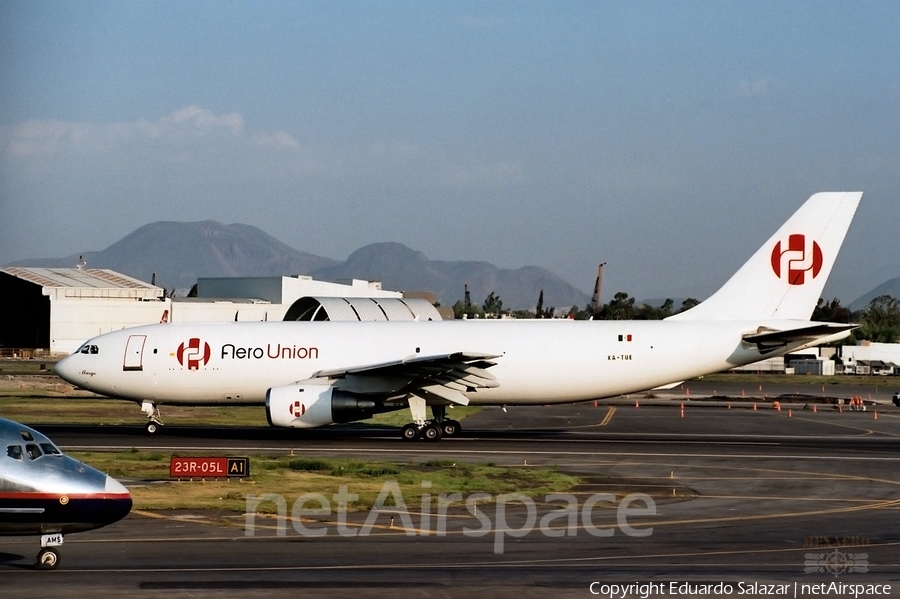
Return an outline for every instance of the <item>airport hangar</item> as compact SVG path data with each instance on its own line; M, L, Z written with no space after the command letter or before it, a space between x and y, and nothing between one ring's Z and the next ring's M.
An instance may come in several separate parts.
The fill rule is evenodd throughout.
M164 288L106 269L1 267L0 272L0 297L4 297L4 309L0 318L0 357L27 357L65 355L73 352L86 340L97 335L128 327L166 322L298 320L392 320L442 320L442 314L433 306L434 298L426 294L382 290L380 283L354 279L348 284L318 281L306 276L211 278L198 278L197 297L168 297Z

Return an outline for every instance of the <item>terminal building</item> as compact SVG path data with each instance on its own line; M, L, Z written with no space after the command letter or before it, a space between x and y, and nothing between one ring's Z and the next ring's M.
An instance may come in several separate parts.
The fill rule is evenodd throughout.
M197 297L168 297L163 288L106 269L1 267L0 272L0 293L4 299L4 308L0 317L0 357L25 357L49 353L61 355L73 352L86 340L97 335L133 326L167 322L311 320L442 320L441 315L429 300L418 294L407 298L402 292L382 290L380 282L354 280L346 284L318 281L306 276L288 277L200 278L197 285Z

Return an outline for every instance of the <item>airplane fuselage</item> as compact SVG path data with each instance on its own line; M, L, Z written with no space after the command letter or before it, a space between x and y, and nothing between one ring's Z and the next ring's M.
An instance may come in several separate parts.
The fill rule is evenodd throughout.
M764 322L719 321L699 322L637 321L455 321L394 323L378 322L281 322L174 324L131 328L96 338L96 353L75 353L57 365L68 381L106 396L165 404L205 404L242 405L263 404L267 389L311 378L317 373L354 364L388 363L412 357L452 353L462 347L497 356L490 370L499 385L464 393L471 404L547 404L595 399L648 389L759 360L763 357L754 345L741 342L742 335L756 331Z

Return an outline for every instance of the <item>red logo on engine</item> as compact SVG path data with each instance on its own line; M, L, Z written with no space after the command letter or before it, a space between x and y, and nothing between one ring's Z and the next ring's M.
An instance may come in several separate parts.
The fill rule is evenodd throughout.
M821 270L823 259L821 248L814 240L809 240L802 234L791 234L785 248L781 241L777 242L773 249L771 256L771 262L772 268L777 277L786 276L789 284L794 285L803 285L806 281L806 273L810 273L811 278L815 278Z
M305 414L305 405L299 401L295 401L289 408L291 415L298 418Z
M183 366L187 366L188 370L198 370L201 364L205 366L209 361L211 354L211 350L209 344L203 341L201 348L201 340L198 338L191 338L187 344L181 342L176 353L179 364Z

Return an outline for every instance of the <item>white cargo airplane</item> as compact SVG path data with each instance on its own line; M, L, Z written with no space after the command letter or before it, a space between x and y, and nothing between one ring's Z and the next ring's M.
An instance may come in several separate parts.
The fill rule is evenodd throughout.
M376 413L409 407L413 422L402 428L402 438L435 440L458 433L459 423L446 417L447 405L526 405L579 402L656 388L846 336L854 326L809 321L862 195L858 192L830 192L813 195L746 263L720 290L696 307L662 321L466 320L427 322L248 322L161 324L131 328L98 336L57 364L56 372L70 383L103 395L141 402L152 434L161 428L158 405L265 405L272 426L306 428L364 419ZM426 420L426 405L432 408L433 418Z

